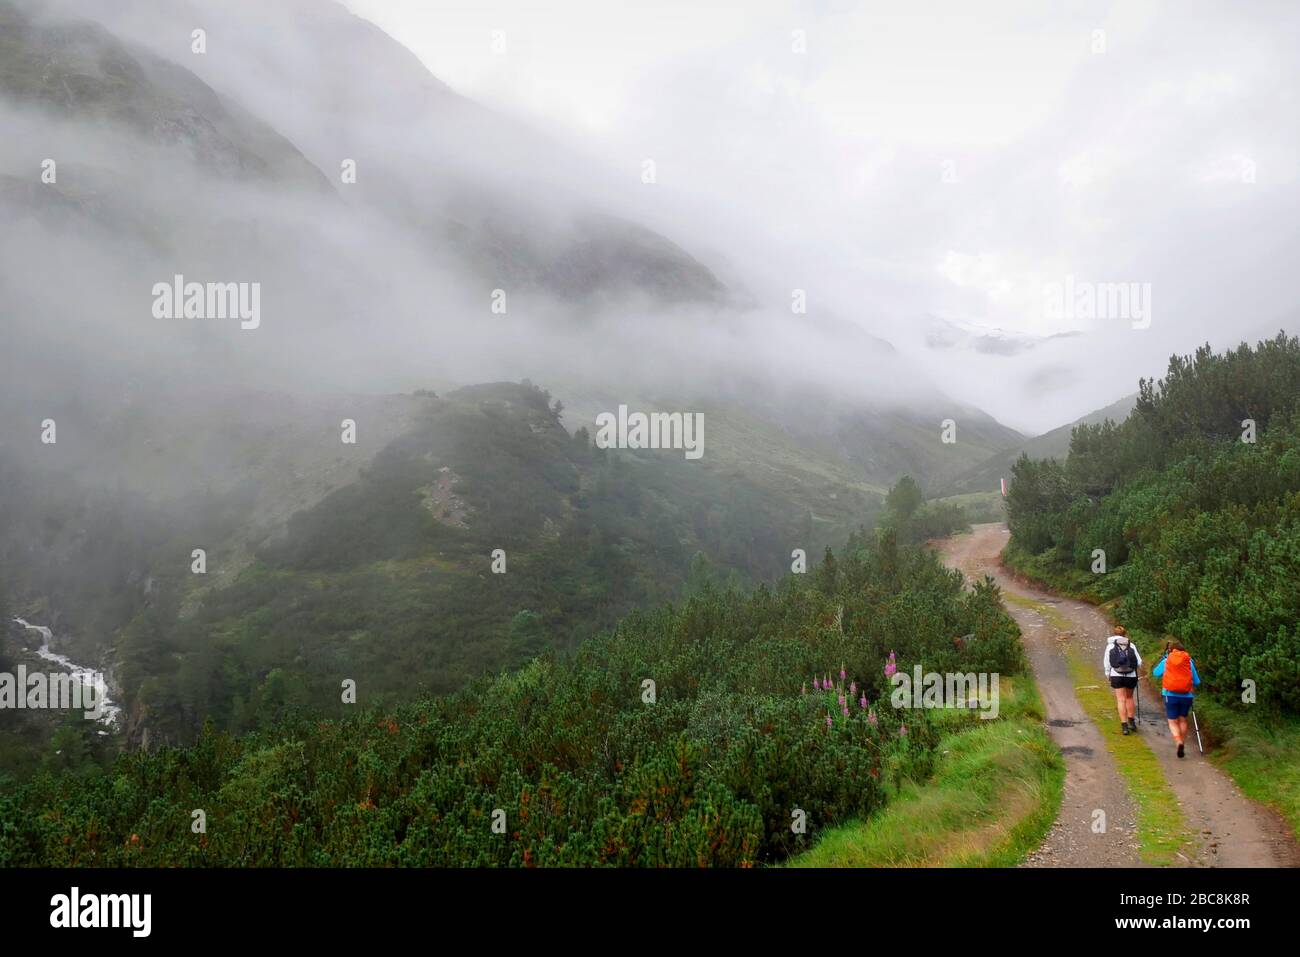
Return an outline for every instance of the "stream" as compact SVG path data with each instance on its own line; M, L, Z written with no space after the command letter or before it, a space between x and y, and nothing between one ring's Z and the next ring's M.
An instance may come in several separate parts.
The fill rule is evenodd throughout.
M34 652L41 658L53 663L70 672L74 678L84 686L92 686L96 689L97 701L101 702L102 715L96 721L111 728L116 728L121 709L108 695L106 684L102 674L93 669L76 664L67 657L51 651L49 645L52 635L51 629L45 626L33 625L20 617L13 620L29 630L38 632L42 637L41 647ZM100 730L98 734L107 735L108 731Z

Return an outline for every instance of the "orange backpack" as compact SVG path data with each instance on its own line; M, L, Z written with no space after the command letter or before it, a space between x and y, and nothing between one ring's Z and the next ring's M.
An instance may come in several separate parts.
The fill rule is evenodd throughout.
M1181 694L1191 693L1193 689L1193 680L1190 654L1184 651L1171 650L1166 659L1162 679L1162 686L1165 691Z

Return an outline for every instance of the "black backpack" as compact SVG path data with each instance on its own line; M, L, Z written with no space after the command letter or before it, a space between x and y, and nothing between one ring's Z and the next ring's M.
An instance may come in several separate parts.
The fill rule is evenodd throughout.
M1136 662L1132 644L1121 646L1117 643L1111 646L1109 661L1112 670L1121 675L1128 675L1136 672Z

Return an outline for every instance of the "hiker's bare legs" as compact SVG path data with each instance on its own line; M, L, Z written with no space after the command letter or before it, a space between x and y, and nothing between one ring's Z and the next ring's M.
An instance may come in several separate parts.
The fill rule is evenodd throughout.
M1169 727L1176 744L1182 745L1187 735L1187 719L1184 717L1168 720Z
M1125 689L1127 705L1127 717L1133 720L1136 716L1136 712L1135 689Z
M1131 713L1130 707L1131 701L1129 697L1130 691L1124 688L1114 688L1117 708L1121 722L1125 722Z

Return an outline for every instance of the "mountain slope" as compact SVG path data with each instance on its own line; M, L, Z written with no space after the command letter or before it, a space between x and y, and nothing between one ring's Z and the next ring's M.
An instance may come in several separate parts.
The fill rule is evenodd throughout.
M244 729L272 720L288 705L321 706L347 676L359 681L370 699L403 700L419 690L454 691L485 671L513 666L546 649L565 650L635 608L677 597L690 579L698 584L716 574L750 582L773 578L788 569L792 547L812 552L849 532L848 518L868 515L870 497L844 488L819 501L817 489L775 489L667 452L633 453L599 450L560 427L544 393L532 386L501 384L464 389L443 399L426 398L412 428L384 447L355 482L342 486L294 517L227 583L187 599L196 584L182 567L155 580L156 597L125 629L117 651L138 723L147 715L154 734L173 739L197 730L194 717L205 714L224 726ZM814 529L813 512L836 520ZM497 554L504 554L505 572L493 568Z
M139 48L129 46L93 21L52 21L31 17L8 0L0 0L0 95L9 102L79 120L120 124L148 139L183 149L202 167L226 175L261 179L283 185L297 185L323 191L330 189L323 175L287 140L237 104L218 95L191 72Z
M1137 397L1135 393L1062 426L997 452L981 462L949 479L943 487L942 495L953 495L998 489L1000 479L1009 478L1012 464L1024 453L1034 459L1058 458L1063 460L1069 451L1071 435L1075 427L1081 424L1096 425L1108 420L1121 423L1136 406Z
M591 164L537 130L458 95L427 70L410 51L338 3L315 0L229 0L221 3L136 0L104 7L68 0L56 0L54 8L69 16L92 16L178 71L219 91L230 100L257 103L261 116L314 161L346 196L418 231L428 244L450 246L487 288L532 289L572 301L640 293L662 303L725 301L729 292L710 270L670 239L610 211L590 196ZM192 55L184 42L196 22L204 24L211 39L206 55ZM344 158L356 162L357 180L343 189L339 173ZM298 38L292 55L284 55L284 37Z

